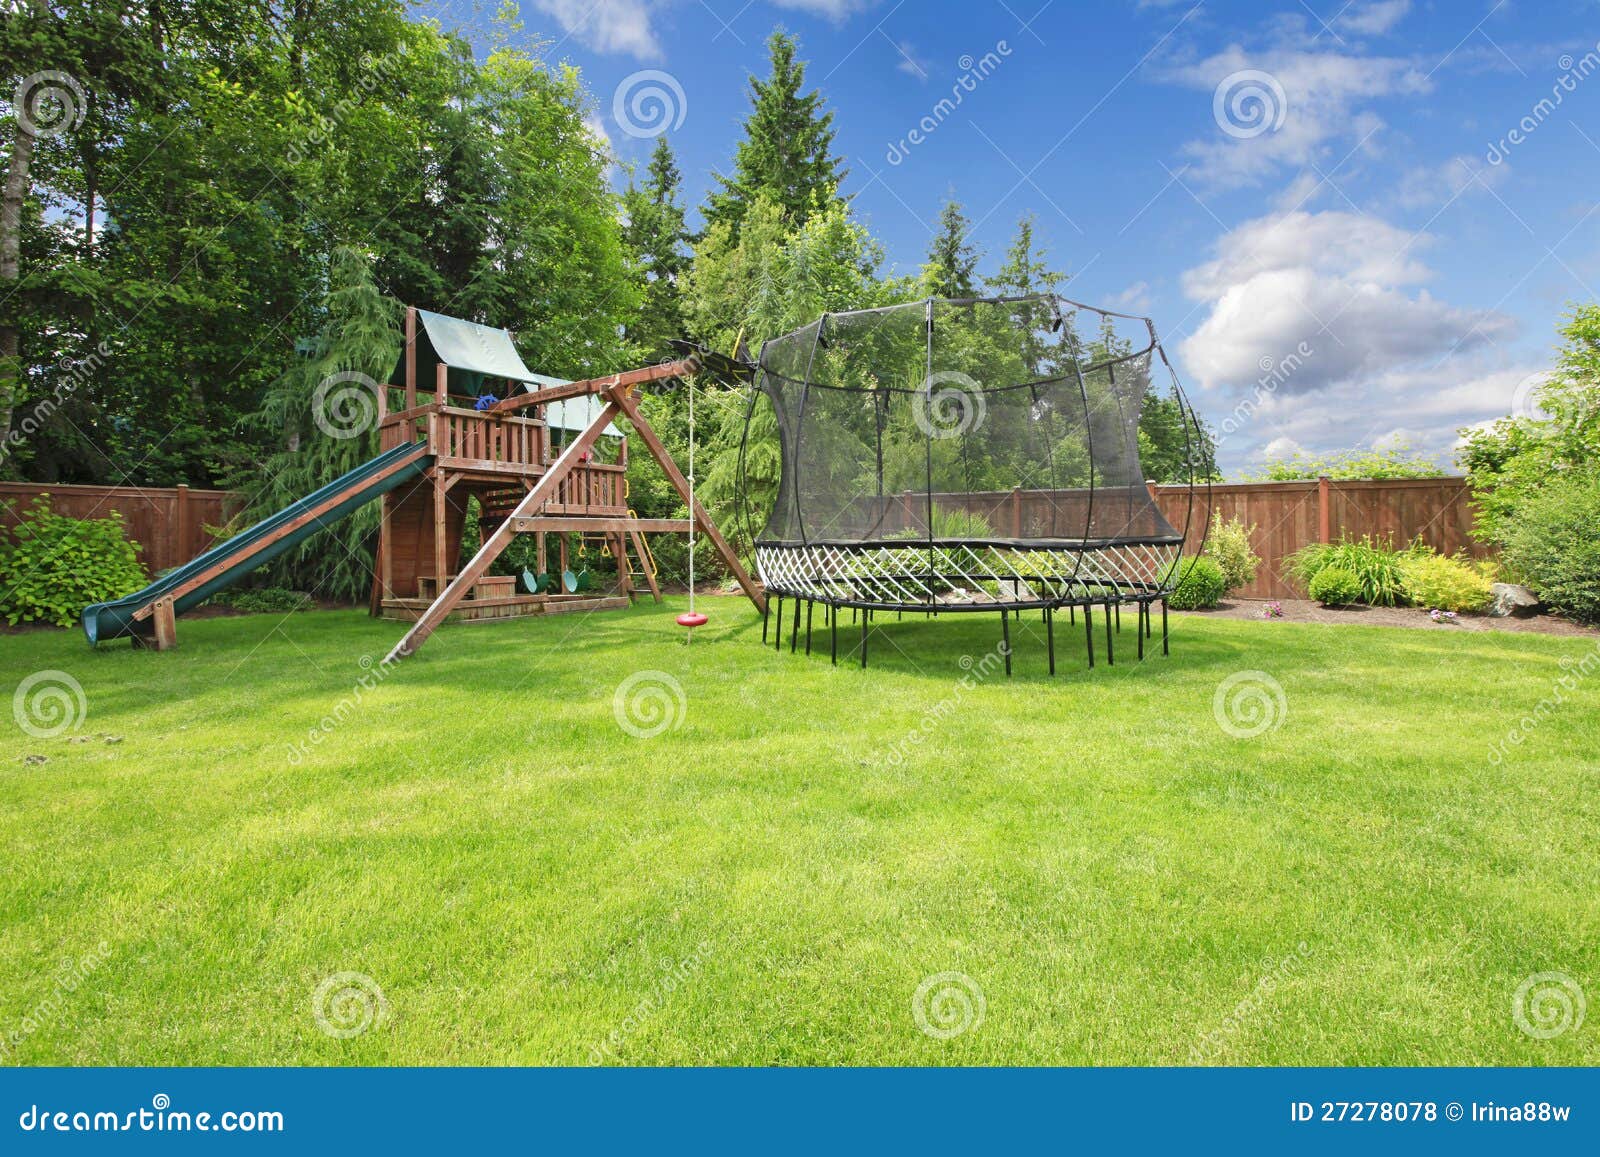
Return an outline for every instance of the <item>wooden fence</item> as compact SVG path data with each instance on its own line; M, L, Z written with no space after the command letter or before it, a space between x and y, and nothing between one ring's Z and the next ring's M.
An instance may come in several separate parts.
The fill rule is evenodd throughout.
M1418 536L1441 553L1465 552L1480 558L1493 552L1472 539L1473 518L1465 479L1457 477L1394 480L1262 482L1217 484L1211 488L1209 506L1204 489L1196 491L1192 525L1196 533L1209 523L1212 511L1255 527L1251 545L1262 560L1255 583L1236 593L1248 598L1305 598L1305 592L1286 576L1285 559L1305 544L1371 535L1401 545ZM1158 505L1172 525L1182 529L1189 504L1187 487L1157 486L1151 487Z
M174 488L115 487L32 483L0 483L0 525L8 534L39 495L49 495L53 512L79 518L102 518L117 510L123 515L128 537L144 546L139 561L149 575L188 561L209 547L214 540L205 527L222 525L236 510L241 497L229 491L197 490L182 486Z

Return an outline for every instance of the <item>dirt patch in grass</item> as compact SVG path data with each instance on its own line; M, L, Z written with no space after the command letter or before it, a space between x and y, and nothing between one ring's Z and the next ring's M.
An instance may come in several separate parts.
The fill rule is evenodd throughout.
M1209 611L1173 612L1236 619L1266 619L1266 607L1275 602L1283 609L1281 621L1418 628L1439 631L1495 631L1528 632L1562 636L1600 636L1600 632L1557 616L1543 614L1529 618L1497 618L1476 614L1460 614L1454 622L1433 622L1427 609L1408 607L1371 607L1362 605L1339 608L1324 607L1314 601L1293 599L1271 600L1238 599L1223 602Z

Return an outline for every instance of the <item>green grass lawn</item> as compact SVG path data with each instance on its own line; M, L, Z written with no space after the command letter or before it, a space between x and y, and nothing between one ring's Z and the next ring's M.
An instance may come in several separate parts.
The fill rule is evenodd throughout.
M1600 667L1596 639L1173 618L1173 655L1135 662L1132 617L1125 618L1115 668L1083 669L1081 632L1061 623L1059 675L1047 677L1039 622L1014 635L1016 676L986 670L1000 627L992 617L879 622L869 670L761 647L761 622L748 604L721 598L690 648L665 607L446 629L392 673L374 666L402 631L351 611L180 622L178 651L88 650L77 631L0 637L1 691L44 669L70 672L88 704L80 728L40 740L5 719L0 1039L11 1064L684 1064L1408 1064L1600 1063L1600 1009L1554 1039L1534 1039L1513 1022L1513 995L1531 974L1556 972L1600 1000ZM1265 671L1282 686L1285 708L1259 736L1230 736L1213 713L1218 684L1239 671ZM315 991L341 972L377 987L368 1031L335 1037L318 1024ZM643 738L618 725L617 686L636 672L662 672L642 684L676 726ZM1493 761L1490 745L1560 687L1572 684L1521 744ZM360 1029L361 1003L333 999L326 1022ZM920 985L939 974L925 1020L944 1037L921 1030L913 1006Z

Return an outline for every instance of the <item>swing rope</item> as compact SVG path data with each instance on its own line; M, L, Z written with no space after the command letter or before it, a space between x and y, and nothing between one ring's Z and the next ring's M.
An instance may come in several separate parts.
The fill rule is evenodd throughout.
M706 624L706 616L697 612L695 608L695 560L696 482L695 467L696 433L694 406L695 397L694 378L686 379L688 390L689 459L688 480L689 522L688 540L689 544L689 610L684 614L677 617L677 623L687 629L686 645L692 640L693 628Z

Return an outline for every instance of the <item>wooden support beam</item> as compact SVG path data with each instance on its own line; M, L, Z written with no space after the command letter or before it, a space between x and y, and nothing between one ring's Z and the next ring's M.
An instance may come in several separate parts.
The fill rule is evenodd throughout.
M642 572L656 604L662 603L662 597L642 533L635 527L628 536L632 544Z
M515 518L517 533L559 533L563 532L612 533L620 532L683 533L688 531L691 524L689 519L661 519L612 516L532 515Z
M556 491L559 484L581 460L584 453L598 438L607 425L622 411L614 397L586 429L573 440L500 526L482 545L478 552L390 652L385 661L393 663L411 654L420 647L512 541L516 533L515 524L519 519L540 509Z
M630 387L649 382L685 376L696 371L697 363L691 359L681 359L670 362L640 368L626 372L572 382L564 385L546 387L502 400L489 407L489 413L511 411L587 395L606 394L615 389Z
M170 649L176 645L175 608L171 597L162 597L153 604L152 620L153 632L151 644L156 651L163 651Z
M610 393L614 406L619 407L685 501L697 525L713 543L720 556L757 609L764 614L766 610L766 595L751 578L736 555L699 502L691 497L687 481L653 428L639 411L637 401L623 388L613 388Z
M406 411L410 411L417 406L416 368L417 311L415 307L407 307L405 319L405 394L404 407Z

